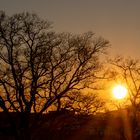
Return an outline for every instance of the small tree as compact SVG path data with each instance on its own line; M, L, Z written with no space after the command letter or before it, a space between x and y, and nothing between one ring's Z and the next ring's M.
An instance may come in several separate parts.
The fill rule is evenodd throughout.
M105 102L98 96L99 95L94 93L88 92L90 93L84 93L81 91L76 91L68 94L63 98L62 99L62 109L65 109L70 110L76 113L77 114L82 114L89 115L93 114L92 115L97 113L97 112L102 110L104 105L105 105Z
M40 19L37 15L33 14L26 13L16 14L10 17L3 12L1 12L0 15L0 81L0 106L5 113L9 115L11 119L12 125L15 129L17 139L30 139L30 126L31 128L30 119L31 113L37 113L40 115L51 107L57 100L59 104L60 99L69 92L73 90L80 89L87 87L87 83L91 83L97 78L97 74L100 70L99 55L105 51L108 46L108 42L102 38L96 38L93 33L89 32L81 35L74 35L67 33L56 34L56 33L50 30L51 26L50 22ZM19 120L18 124L10 115L11 110L13 112L17 112Z

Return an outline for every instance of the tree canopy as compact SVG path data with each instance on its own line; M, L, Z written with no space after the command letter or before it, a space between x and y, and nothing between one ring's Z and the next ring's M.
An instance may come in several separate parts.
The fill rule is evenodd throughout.
M108 41L100 37L96 37L94 33L90 32L84 33L85 34L74 35L70 33L55 33L52 29L52 24L48 21L42 19L35 14L26 13L22 13L16 14L12 16L8 16L3 12L1 10L0 15L0 107L7 113L12 111L14 112L21 113L21 119L22 127L28 128L29 117L32 112L41 114L42 113L55 103L60 104L60 99L65 95L71 92L85 88L96 79L98 73L101 69L101 65L99 60L99 56L103 54L109 44Z

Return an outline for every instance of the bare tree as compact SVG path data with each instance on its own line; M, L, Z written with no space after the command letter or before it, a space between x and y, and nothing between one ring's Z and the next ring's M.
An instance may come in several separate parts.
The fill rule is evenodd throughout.
M92 115L97 113L97 112L102 110L105 104L105 101L98 96L99 95L94 93L88 92L89 93L84 93L81 91L76 91L71 93L70 93L65 96L61 99L62 101L61 109L71 110L72 111L77 114L82 114L89 115L93 114Z
M78 89L82 89L86 87L97 78L97 75L100 69L99 55L103 53L108 46L108 42L102 38L96 38L92 32L90 32L80 35L74 35L67 33L56 34L55 32L51 31L51 25L48 21L40 19L37 15L33 14L26 13L16 14L10 17L3 12L1 12L0 15L0 81L0 107L10 116L10 112L17 112L19 120L19 123L13 120L11 122L16 124L12 126L16 129L15 130L17 139L30 139L30 117L31 113L38 113L39 115L48 110L55 102L59 100L70 91Z
M116 68L116 70L119 75L118 74L119 78L120 78L124 81L127 87L130 101L132 105L135 109L139 109L136 107L139 105L140 101L140 65L138 60L133 59L129 58L130 59L124 59L120 57L121 58L116 58L116 59L112 61L112 64L118 68L117 70Z
M121 57L118 57L113 60L109 61L115 66L116 76L116 80L119 76L119 80L120 79L126 84L128 91L129 96L128 97L127 104L132 117L133 127L132 129L135 130L137 125L137 115L139 111L140 103L140 64L138 60L130 58L126 59L125 59Z

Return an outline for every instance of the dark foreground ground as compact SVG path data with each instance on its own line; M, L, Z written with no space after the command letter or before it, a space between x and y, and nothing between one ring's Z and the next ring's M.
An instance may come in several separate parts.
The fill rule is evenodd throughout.
M134 136L136 140L140 140L140 130L138 126L135 130L135 135L133 129L132 131L131 121L128 116L128 113L125 111L114 111L116 112L111 112L104 114L98 114L94 116L78 115L74 115L73 113L69 112L65 112L57 113L53 112L48 115L43 115L43 122L40 126L35 128L32 133L32 140L134 140ZM0 140L13 140L12 133L7 122L6 118L5 118L3 113L0 113Z

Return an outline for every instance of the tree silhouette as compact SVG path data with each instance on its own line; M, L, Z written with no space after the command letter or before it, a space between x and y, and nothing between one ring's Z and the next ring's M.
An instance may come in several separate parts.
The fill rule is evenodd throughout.
M110 61L116 68L116 79L118 75L120 80L121 78L122 80L126 85L128 90L128 96L127 100L128 110L130 112L132 121L132 126L133 134L135 134L135 131L137 127L138 122L136 121L138 120L137 116L139 112L140 100L140 65L138 60L130 58L126 59L122 57L118 57Z
M77 114L87 115L91 115L92 113L92 115L97 113L97 111L101 111L103 108L105 104L105 101L100 98L97 93L88 92L84 93L81 91L74 91L76 92L69 93L63 97L61 99L61 110L69 110Z
M0 107L9 115L11 119L12 125L15 130L16 139L26 140L30 139L30 128L31 126L30 121L31 113L38 113L39 116L45 111L47 111L53 104L57 102L59 104L60 99L65 95L74 90L82 89L86 87L96 79L97 79L97 75L101 68L99 60L99 55L103 53L108 46L108 42L102 38L96 38L94 34L90 32L80 35L73 35L69 33L62 33L58 34L51 30L51 23L46 20L40 19L36 14L24 13L16 14L10 17L5 14L4 12L0 12L0 80ZM10 112L17 112L19 120L18 124L10 115Z

